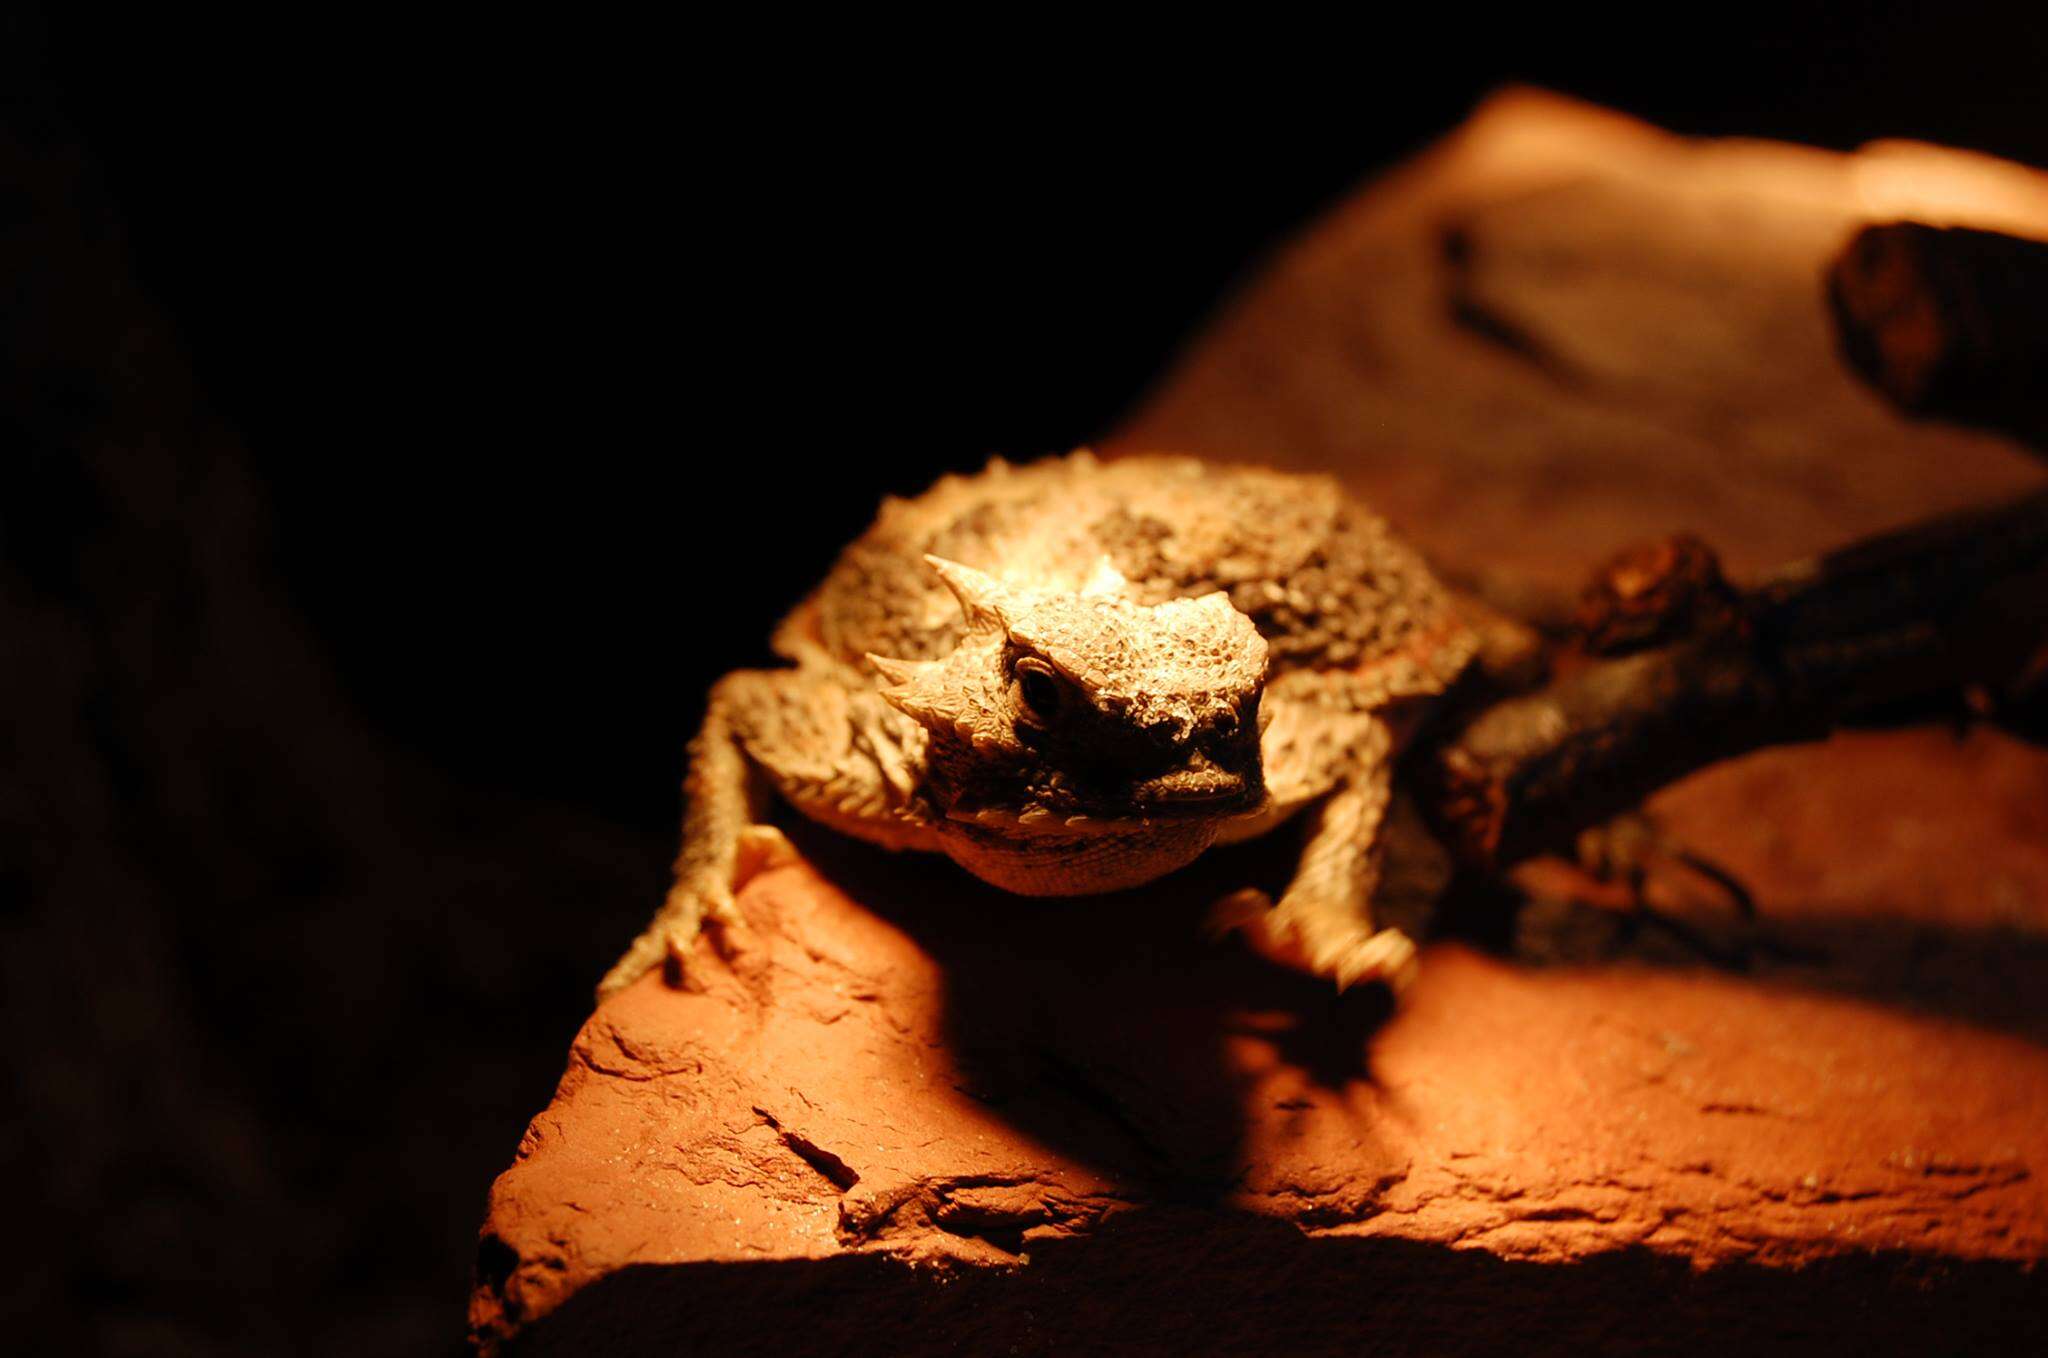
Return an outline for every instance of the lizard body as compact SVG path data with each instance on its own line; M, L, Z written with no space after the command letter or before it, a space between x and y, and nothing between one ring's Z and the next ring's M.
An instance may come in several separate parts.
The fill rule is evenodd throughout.
M1381 878L1391 770L1406 712L1447 688L1471 659L1478 642L1416 553L1329 479L1152 456L1101 462L1086 453L942 479L918 498L892 499L773 636L786 668L735 672L716 684L691 753L677 880L660 912L599 987L608 994L668 959L684 962L704 923L731 924L736 887L789 848L761 819L763 785L820 824L888 848L941 852L994 885L1028 896L1117 891L1179 868L1212 844L1256 836L1305 811L1312 817L1298 869L1276 906L1257 892L1238 893L1217 915L1344 984L1367 977L1402 982L1412 970L1414 946L1396 930L1375 928L1371 903Z

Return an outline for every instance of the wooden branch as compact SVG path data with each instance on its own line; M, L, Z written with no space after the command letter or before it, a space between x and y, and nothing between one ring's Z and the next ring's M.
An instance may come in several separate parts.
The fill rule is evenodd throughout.
M1588 591L1591 636L1616 609L1601 598L1664 599L1681 632L1673 639L1644 608L1624 609L1623 641L1657 643L1619 658L1581 656L1545 688L1486 707L1416 752L1414 766L1426 810L1467 862L1491 869L1567 845L1575 834L1633 805L1659 787L1701 767L1770 744L1817 738L1837 724L1905 700L2014 677L2048 638L2048 491L2003 506L1933 519L1779 571L1746 591L1722 595L1718 569L1696 541L1623 557Z

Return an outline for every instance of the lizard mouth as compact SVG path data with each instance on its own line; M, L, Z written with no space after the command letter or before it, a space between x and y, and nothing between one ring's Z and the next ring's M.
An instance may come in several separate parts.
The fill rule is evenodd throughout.
M1114 832L1124 833L1194 821L1222 821L1257 816L1268 801L1262 788L1242 787L1195 796L1151 802L1137 808L1112 814L1081 811L1061 812L1042 807L1031 807L1020 810L1003 807L955 807L947 811L949 821L993 830L1036 835L1078 837Z
M1228 811L1251 801L1258 790L1254 781L1212 766L1177 771L1152 779L1134 789L1132 802L1144 811Z
M1225 821L1260 813L1268 799L1261 769L1254 759L1247 773L1220 765L1199 751L1172 769L1131 780L1107 778L1093 784L1056 781L1050 788L1017 788L1009 795L969 795L950 805L945 814L950 821L1012 836L1041 835L1075 838L1107 833L1142 834L1146 829Z

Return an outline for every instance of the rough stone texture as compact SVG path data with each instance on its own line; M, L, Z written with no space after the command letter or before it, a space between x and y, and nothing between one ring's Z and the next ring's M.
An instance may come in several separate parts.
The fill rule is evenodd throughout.
M1226 887L1272 878L1284 853L1246 845L1133 895L1057 903L1003 897L942 863L895 859L793 826L806 861L761 877L741 898L750 929L687 995L648 978L600 1008L575 1041L565 1079L495 1189L481 1240L472 1332L486 1352L1454 1352L1514 1348L2019 1350L2048 1340L2048 1033L2048 753L1987 729L1867 731L1722 765L1659 796L1652 809L1679 839L1728 866L1756 892L1767 947L1748 971L1716 968L1557 863L1523 870L1534 906L1425 949L1422 977L1398 1015L1199 936L1198 909ZM1929 148L1881 147L1850 158L1761 144L1685 144L1600 112L1520 94L1494 102L1448 143L1331 214L1224 316L1114 443L1334 469L1455 570L1569 585L1626 542L1679 529L1701 532L1739 574L1923 513L2039 484L2040 468L1997 437L1900 421L1836 359L1817 280L1827 256L1858 222L1903 213L2048 233L2048 184L2015 169ZM1659 902L1710 940L1729 938L1727 903L1678 876L1658 883Z

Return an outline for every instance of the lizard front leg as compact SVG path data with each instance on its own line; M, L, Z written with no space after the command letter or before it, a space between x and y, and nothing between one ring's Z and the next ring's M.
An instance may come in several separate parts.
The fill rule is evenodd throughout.
M808 818L890 848L934 848L937 844L917 794L923 777L923 732L847 675L821 664L785 670L736 672L713 687L703 724L690 746L681 847L672 888L652 921L600 983L599 997L613 993L665 962L685 963L705 923L726 927L739 921L733 896L751 877L795 855L781 831L763 823L769 787Z
M1270 957L1332 979L1342 988L1361 981L1383 980L1399 990L1413 977L1416 953L1414 943L1398 929L1376 927L1373 900L1381 885L1386 848L1385 824L1391 793L1392 733L1384 720L1362 713L1353 715L1355 736L1344 744L1345 756L1328 792L1308 809L1304 848L1294 873L1276 905L1257 890L1241 892L1219 905L1217 923L1243 929L1255 949Z
M792 851L780 831L759 823L763 797L742 745L742 709L761 700L761 688L777 676L743 672L726 676L712 689L704 721L689 747L681 847L674 868L674 882L652 921L599 983L599 998L609 996L671 958L681 962L695 943L706 921L725 926L739 920L733 894L758 872L788 858Z

